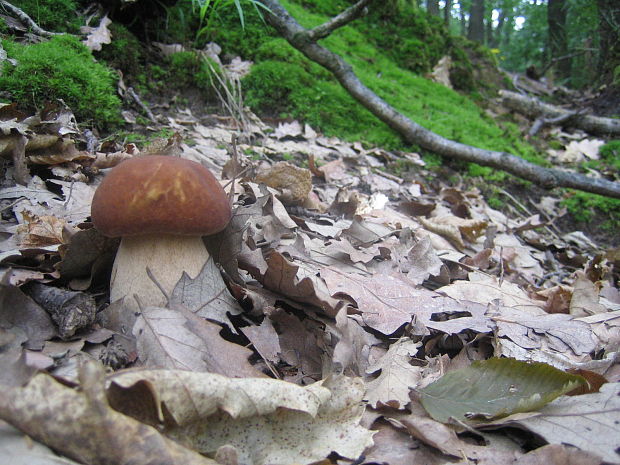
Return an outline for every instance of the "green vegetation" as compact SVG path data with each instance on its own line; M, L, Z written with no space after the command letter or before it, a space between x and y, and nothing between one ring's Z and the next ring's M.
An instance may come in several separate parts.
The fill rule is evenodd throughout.
M439 20L428 17L423 11L412 9L390 16L388 8L378 8L371 17L359 20L337 31L323 42L328 48L344 57L366 85L400 111L421 125L450 139L488 149L513 152L530 160L542 162L532 147L521 140L517 126L508 124L501 129L471 100L441 85L431 82L417 74L429 71L448 44L452 44L455 62L459 63L461 87L470 88L475 84L466 52L453 44ZM239 53L243 58L257 60L251 72L243 81L247 104L258 114L302 119L328 135L335 135L350 140L360 140L392 148L403 148L403 142L393 130L378 120L351 97L329 73L306 58L265 26L257 15L246 15L246 29L234 28L233 22L239 20L232 8L227 16L222 10L220 29L214 28L214 39L229 53ZM348 5L342 0L326 1L304 1L302 6L297 2L283 1L284 6L303 26L312 27L321 23ZM410 47L405 51L401 43L387 42L386 37L403 36L402 31L395 31L399 26L406 29Z
M577 221L584 223L592 221L595 217L604 219L600 222L600 228L610 233L616 231L620 228L620 199L614 199L584 192L576 191L571 191L570 196L563 200L563 204ZM583 164L583 168L589 168L598 170L603 172L607 171L615 174L616 180L620 171L620 140L613 140L602 146L599 150L600 160L595 160L589 161Z
M600 147L599 152L601 159L611 166L616 172L620 172L620 140L613 140Z
M45 30L55 32L78 33L80 26L84 24L82 18L77 14L78 8L78 2L71 0L21 0L13 4L17 6L30 16L35 22L38 25Z
M591 222L595 217L603 219L596 226L609 233L616 232L620 226L620 199L609 198L594 194L578 191L573 191L570 196L563 200L562 203L577 221L585 224Z
M112 37L112 42L109 44L103 44L101 52L95 52L97 59L103 60L112 68L121 70L126 78L130 79L134 76L137 76L144 72L145 60L144 53L144 48L140 41L124 26L113 22L109 27Z
M111 128L120 123L120 101L116 95L115 80L112 72L106 67L94 61L91 53L76 37L65 35L53 37L50 41L29 45L23 45L7 40L2 41L9 57L16 59L19 63L15 67L5 62L0 77L0 88L10 93L12 99L23 107L31 110L35 107L42 107L46 101L61 99L71 108L79 121L101 128Z

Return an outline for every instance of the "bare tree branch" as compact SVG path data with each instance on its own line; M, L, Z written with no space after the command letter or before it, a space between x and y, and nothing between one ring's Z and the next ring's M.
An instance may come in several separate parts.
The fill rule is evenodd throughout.
M336 29L344 26L362 15L368 4L369 4L374 0L361 0L345 10L322 25L316 27L308 32L308 38L313 42L327 37Z
M354 73L351 66L339 56L313 41L309 31L301 26L280 4L277 0L261 0L271 10L265 17L289 43L310 59L316 62L331 72L345 89L361 104L397 132L408 142L417 145L441 155L503 170L522 178L532 181L544 188L567 187L612 197L620 198L620 184L603 179L590 178L576 173L571 173L556 169L546 168L528 162L521 158L505 152L497 152L478 148L455 142L440 136L414 122L397 111L364 85Z
M574 113L569 110L545 103L535 98L508 91L502 90L500 94L503 104L512 109L532 117L556 118ZM620 119L615 119L583 114L574 114L571 118L570 124L576 127L585 130L586 132L613 136L620 136Z
M25 24L25 26L29 27L32 32L40 36L49 37L56 35L58 35L58 33L49 32L39 27L34 20L21 9L4 0L0 0L0 5L2 5L5 9L9 11Z

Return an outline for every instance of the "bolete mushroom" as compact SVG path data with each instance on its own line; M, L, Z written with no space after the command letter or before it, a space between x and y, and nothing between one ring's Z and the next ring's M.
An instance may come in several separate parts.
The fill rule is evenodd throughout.
M126 160L112 169L103 180L95 192L91 208L91 215L94 226L104 235L110 237L122 237L113 267L110 288L110 302L126 297L126 304L132 308L139 308L133 297L137 296L141 306L160 306L166 303L166 297L161 289L169 296L184 271L192 278L197 276L210 257L201 237L214 234L224 229L231 217L230 203L221 185L207 168L196 162L170 156L154 155ZM156 283L147 273L147 267Z

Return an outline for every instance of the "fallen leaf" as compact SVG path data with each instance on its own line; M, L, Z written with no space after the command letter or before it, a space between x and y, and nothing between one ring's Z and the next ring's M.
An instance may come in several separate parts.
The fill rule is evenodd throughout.
M331 378L307 387L272 379L231 379L213 374L166 370L119 373L110 376L112 404L121 411L127 411L146 423L159 422L165 434L209 456L214 455L221 446L228 445L236 449L240 463L249 465L307 463L325 459L332 451L349 458L358 457L372 442L372 432L358 425L364 408L362 404L363 384L360 379L340 377ZM145 398L143 392L145 382L151 394L147 408L136 409L134 398ZM163 412L160 420L157 412Z
M367 390L366 399L373 408L378 408L379 403L398 409L404 409L410 400L409 396L410 390L416 387L422 376L420 367L411 365L410 361L417 353L422 344L407 338L402 338L391 344L386 354L375 363L367 368L366 373L372 373L381 370L380 376L367 382Z
M493 424L498 425L518 426L538 435L551 444L568 444L601 458L608 463L620 463L620 427L620 383L609 383L602 386L600 392L572 397L562 397L555 400L533 415L523 416L515 415Z
M95 27L81 26L81 32L88 35L83 42L91 51L101 51L102 45L111 43L112 37L108 27L112 22L106 14L100 21L99 26Z
M152 307L147 307L138 318L134 326L133 333L136 338L138 357L144 366L150 368L170 368L215 373L233 377L259 377L264 375L249 364L248 357L253 354L251 350L223 339L219 334L222 327L196 316L191 312Z
M484 361L475 361L467 368L451 371L435 382L418 391L423 406L435 420L446 423L452 418L459 420L489 420L520 412L532 411L540 408L552 400L586 382L579 376L571 375L543 363L526 363L511 359L492 358Z
M45 373L38 374L24 387L4 389L0 401L0 417L33 438L60 453L81 463L96 465L106 465L112 463L156 463L169 465L181 463L191 465L214 465L215 462L194 452L163 436L155 429L120 413L109 407L104 390L104 369L97 362L85 362L80 371L81 390L66 386Z
M169 298L168 307L173 308L179 306L189 310L198 316L225 324L236 334L236 330L227 315L239 315L242 311L237 301L231 295L211 255L198 275L192 279L185 271L181 278L175 286Z

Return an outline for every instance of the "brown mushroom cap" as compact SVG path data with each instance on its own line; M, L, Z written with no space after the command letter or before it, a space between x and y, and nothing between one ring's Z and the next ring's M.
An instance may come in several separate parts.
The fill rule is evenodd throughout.
M130 159L113 168L103 180L95 193L91 208L91 216L95 227L103 234L110 237L132 236L144 234L209 235L223 230L231 218L231 210L228 198L220 184L209 170L197 162L168 156L156 155Z

